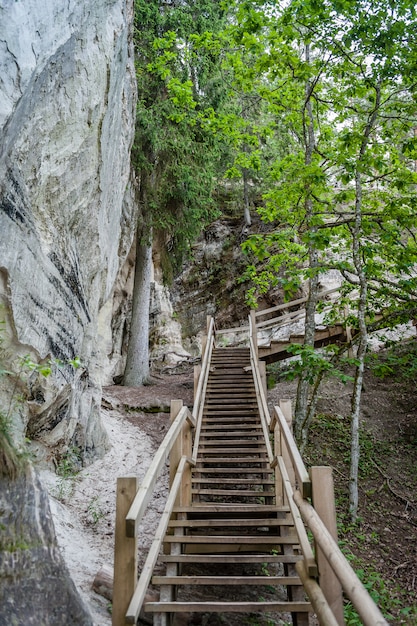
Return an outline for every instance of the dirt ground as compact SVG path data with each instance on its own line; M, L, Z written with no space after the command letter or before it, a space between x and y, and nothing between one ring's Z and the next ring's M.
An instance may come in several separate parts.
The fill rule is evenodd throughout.
M311 441L304 458L307 465L331 465L334 471L340 538L351 553L352 566L363 571L364 582L380 604L389 596L391 612L390 624L417 625L416 578L417 574L417 406L414 381L379 380L367 370L362 405L363 416L364 450L361 463L359 524L349 524L347 513L348 465L348 443L349 387L331 380L323 385L317 409L319 416L311 428ZM154 374L150 385L137 389L114 386L105 388L103 396L103 420L112 444L111 451L102 459L84 469L69 482L69 495L62 496L59 479L50 472L43 472L43 478L51 493L51 501L58 539L75 582L92 612L96 626L111 626L110 603L92 591L91 586L95 575L103 564L113 565L113 535L115 511L115 489L117 476L132 475L142 478L169 426L169 407L171 399L180 399L191 408L193 399L193 367L186 365L172 373ZM164 505L167 489L166 471L161 479L142 526L139 541L139 561L143 562L146 551ZM271 407L282 398L295 398L295 383L278 382L267 398ZM233 623L225 617L218 616L216 624L208 618L198 623L208 626ZM407 616L408 607L415 607L416 613ZM284 623L270 619L267 625ZM261 624L254 615L253 624Z

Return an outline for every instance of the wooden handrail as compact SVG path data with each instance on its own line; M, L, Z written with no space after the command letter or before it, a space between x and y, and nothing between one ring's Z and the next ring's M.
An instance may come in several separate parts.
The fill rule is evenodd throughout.
M126 613L126 623L131 624L136 624L153 572L169 522L179 489L181 485L182 476L187 464L191 462L187 457L183 456L180 461L175 477L170 490L168 498L152 543L146 560L132 598Z
M216 335L221 335L229 333L245 332L246 334L248 331L248 325L244 325L244 326L220 329L216 329Z
M183 427L185 420L194 420L188 408L185 405L181 410L176 418L172 423L159 448L144 478L126 517L126 533L127 537L135 537L137 533L138 527L141 519L152 496L153 489L160 474L162 468L165 464L172 448Z
M206 347L203 357L202 366L199 378L192 414L196 424L196 427L192 457L194 464L197 457L202 421L204 402L208 378L212 351L214 346L214 336L215 330L214 319L211 318L208 331Z
M255 312L255 317L261 317L268 314L272 313L276 311L284 310L293 306L307 302L309 296L305 296L305 297L277 305L273 307L263 310ZM338 288L333 288L322 292L318 294L318 299L322 299L329 294L334 293L340 291L340 287L336 287Z
M326 599L322 590L314 578L309 577L308 573L306 570L304 562L300 561L295 564L296 570L305 589L316 614L319 621L320 626L340 626L340 625Z
M277 463L277 460L272 450L269 435L270 416L259 369L257 356L257 352L254 345L252 334L252 321L249 317L249 328L250 356L251 365L252 369L259 412L261 420L261 424L264 436L267 453L271 468L275 467Z
M304 498L310 498L312 489L311 486L311 480L307 470L304 464L297 446L292 434L288 426L284 415L280 407L274 406L272 419L271 421L270 430L273 431L277 421L279 424L280 432L284 439L297 479L299 488Z
M309 576L315 578L318 574L318 570L316 561L302 520L298 509L294 502L293 495L293 491L283 457L278 455L277 459L282 478L283 483L291 513L294 520L294 524L299 541L301 550L304 557L306 568Z
M305 315L305 309L301 310L298 310L292 313L289 313L282 316L276 317L260 322L256 324L257 329L267 330L271 327L272 328L278 328L302 319Z
M363 622L364 626L387 626L389 625L363 585L315 510L311 504L304 500L300 492L296 491L293 495L293 499L297 506L305 522L311 531L315 540L325 555L329 564L338 578L346 595L348 596Z

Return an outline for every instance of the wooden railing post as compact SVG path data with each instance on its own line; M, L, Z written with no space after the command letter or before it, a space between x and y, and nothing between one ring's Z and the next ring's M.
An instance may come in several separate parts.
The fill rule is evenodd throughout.
M191 459L192 453L192 437L191 426L187 419L184 423L181 432L171 450L169 460L170 484L171 488L182 456L186 456ZM191 500L191 468L188 464L184 471L180 490L178 495L177 504L181 506L189 505ZM174 421L183 407L183 400L171 400L171 423Z
M197 394L198 384L201 373L202 370L201 365L195 365L194 368L194 403Z
M267 396L267 390L268 392L267 384L266 363L265 361L258 361L259 370L262 384L265 396Z
M312 483L312 494L313 506L329 532L337 543L337 531L332 468L324 466L316 466L310 468L310 475ZM318 566L320 587L339 625L344 626L343 603L342 587L332 568L321 550L316 543L316 558Z
M181 459L182 454L181 435L179 435L176 440L171 450L169 458L169 485L171 489L179 463ZM171 400L170 413L170 419L172 424L178 415L181 410L183 406L183 400Z
M275 467L274 473L275 481L275 492L276 502L277 506L283 506L285 501L285 490L280 468L279 463ZM277 418L274 423L274 453L276 457L282 456L281 437L281 431L280 424Z
M211 316L207 316L206 319L206 330L202 338L201 361L202 360L203 362L203 360L207 346L208 335L210 331L211 320Z
M283 437L281 437L281 454L285 463L292 488L295 489L296 484L294 468L292 462L287 446ZM292 407L291 400L287 399L280 399L279 405L289 428L292 434Z
M254 310L250 310L251 327L251 331L253 342L253 343L255 354L254 356L257 361L258 359L258 347L257 334L256 315Z
M180 506L191 506L191 492L192 486L191 465L188 463L184 469L180 488L179 501ZM192 456L192 428L190 422L186 421L184 424L181 436L181 440L182 456L186 456L190 460Z
M126 534L126 516L135 497L138 489L138 481L136 477L123 477L117 479L116 512L115 537L114 560L114 579L113 594L112 617L112 626L126 626L125 615L135 589L137 580L137 537L129 538Z

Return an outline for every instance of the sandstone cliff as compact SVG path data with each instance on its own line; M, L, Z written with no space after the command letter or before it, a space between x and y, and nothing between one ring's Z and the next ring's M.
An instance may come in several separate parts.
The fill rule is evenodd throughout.
M136 90L132 38L133 0L0 0L0 428L7 429L17 446L28 437L39 460L57 460L69 450L77 450L80 459L88 461L105 453L108 438L100 420L101 385L118 372L127 311L125 291L133 267L128 255L132 249L137 213L130 167L130 151L134 133ZM46 495L29 465L15 481L0 477L0 625L29 624L57 626L63 624L93 624L69 578L57 546Z
M31 438L60 448L74 444L86 458L102 453L106 445L106 437L99 420L100 383L110 374L108 356L112 355L111 315L113 307L120 305L118 275L125 279L127 270L122 270L132 244L136 211L130 179L130 150L134 132L135 82L131 35L133 6L131 0L82 1L34 0L11 2L0 2L0 291L4 349L15 357L29 354L33 362L60 361L47 381L32 373L25 391L31 410L29 416L21 409L17 429ZM78 356L82 365L76 370L67 363Z

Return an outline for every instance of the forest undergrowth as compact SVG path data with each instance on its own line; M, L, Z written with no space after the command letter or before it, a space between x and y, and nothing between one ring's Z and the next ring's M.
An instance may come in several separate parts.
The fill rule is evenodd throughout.
M334 380L324 382L304 458L306 465L330 465L333 469L340 547L391 625L417 625L417 399L415 393L417 358L417 344L413 339L377 353L370 354L367 363L363 393L360 435L361 449L359 468L359 517L355 524L351 523L349 515L350 411L350 387ZM269 394L274 403L284 397L295 397L295 383L280 381ZM362 623L348 603L345 614L347 626L354 626Z

